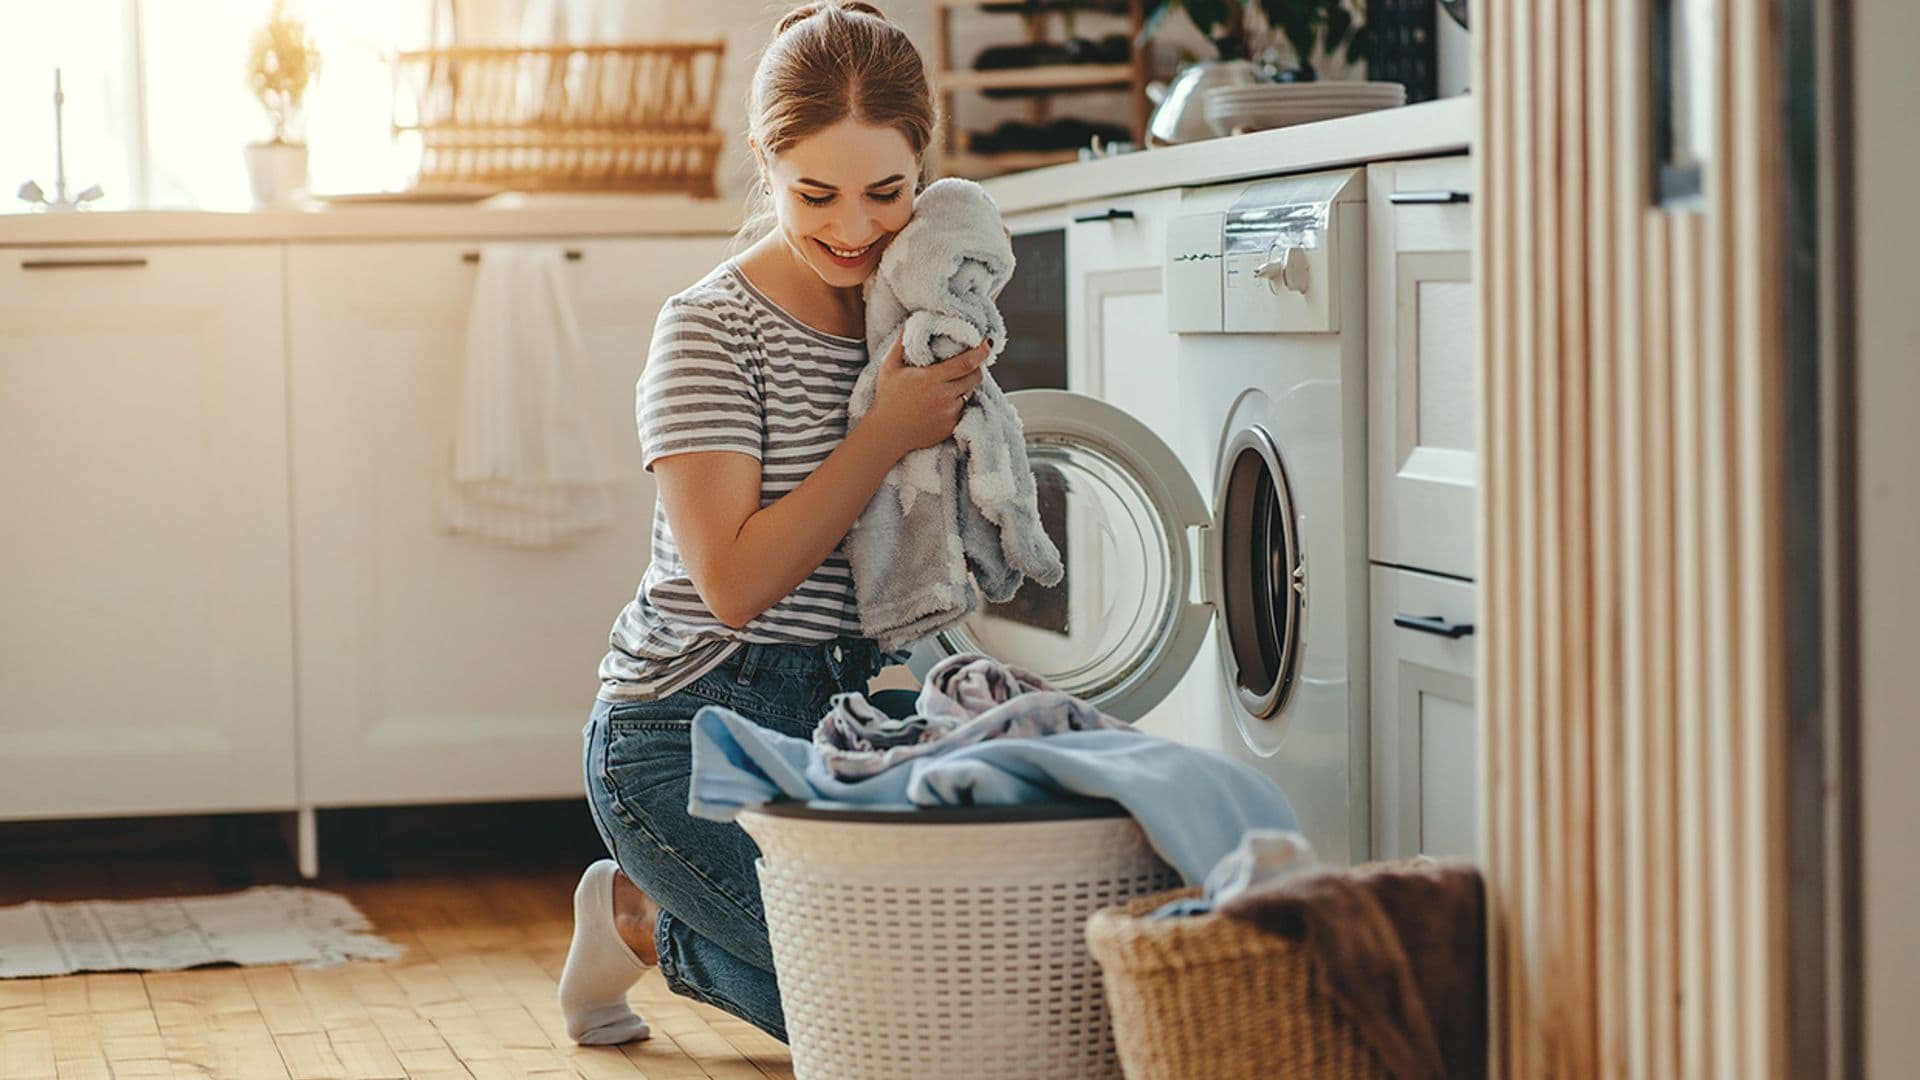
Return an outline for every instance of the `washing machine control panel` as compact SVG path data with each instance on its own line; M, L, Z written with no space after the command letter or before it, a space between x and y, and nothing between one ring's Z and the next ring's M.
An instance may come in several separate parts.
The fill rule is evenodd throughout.
M1169 329L1179 333L1326 333L1340 330L1339 261L1340 203L1360 200L1359 171L1339 171L1187 193L1186 210L1169 221L1165 251L1165 291Z
M1168 226L1163 274L1168 330L1177 333L1221 332L1223 328L1222 310L1222 229L1225 214L1221 212L1183 213L1171 219Z

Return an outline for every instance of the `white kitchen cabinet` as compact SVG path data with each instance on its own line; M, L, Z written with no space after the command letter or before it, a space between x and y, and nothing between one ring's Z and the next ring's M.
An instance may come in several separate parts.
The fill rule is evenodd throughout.
M641 467L634 427L634 393L660 304L719 262L726 239L708 236L565 243L581 256L566 265L591 362L594 439L618 480L616 527L562 547L526 551L450 534L443 525L465 331L477 267L463 258L474 246L445 242L293 245L289 251L293 506L302 800L313 807L573 796L582 791L580 733L598 686L596 671L614 617L632 595L648 560L654 486Z
M1067 213L1068 389L1106 400L1153 424L1161 416L1172 419L1176 370L1172 359L1177 338L1167 330L1162 292L1162 257L1167 219L1179 199L1176 191L1159 191L1070 205Z
M7 610L0 629L0 819L288 809L295 804L292 619L290 592L282 249L268 244L117 249L10 249L0 254L0 399L9 406L0 436L0 583Z
M1372 165L1368 167L1369 243L1369 414L1370 556L1374 561L1469 578L1475 575L1477 452L1477 303L1471 279L1472 221L1470 160L1463 156Z
M1375 565L1371 573L1372 642L1373 786L1374 858L1391 859L1421 854L1478 857L1479 778L1478 773L1478 713L1475 700L1475 587L1469 582Z

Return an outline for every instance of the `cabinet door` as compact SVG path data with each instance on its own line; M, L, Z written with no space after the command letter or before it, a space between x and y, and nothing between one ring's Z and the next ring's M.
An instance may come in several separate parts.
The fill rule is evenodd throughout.
M7 606L0 639L0 818L287 809L294 804L292 659L281 250L268 245L127 249L0 252L0 398L8 413L0 431L0 585Z
M1421 854L1478 857L1479 783L1478 774L1479 723L1475 700L1475 636L1447 636L1475 623L1475 588L1469 583L1408 571L1374 566L1372 573L1372 686L1374 758L1374 857L1388 859Z
M1167 211L1178 200L1176 192L1153 192L1069 206L1067 229L1069 388L1110 402L1157 427L1163 413L1169 422L1175 414L1174 336L1167 331L1162 291L1162 263Z
M598 686L596 672L614 618L633 593L647 562L655 488L640 466L634 426L634 393L660 304L719 262L723 237L567 243L582 256L566 267L591 364L591 422L596 444L617 478L616 526L560 548L519 550L448 533L443 516L463 365L463 344L477 268L462 258L473 246L454 243L296 245L290 249L294 511L303 796L314 805L463 801L566 796L581 792L580 733Z
M1369 381L1371 557L1377 561L1470 578L1475 575L1477 452L1477 299L1471 280L1472 208L1467 199L1472 179L1467 157L1369 166Z

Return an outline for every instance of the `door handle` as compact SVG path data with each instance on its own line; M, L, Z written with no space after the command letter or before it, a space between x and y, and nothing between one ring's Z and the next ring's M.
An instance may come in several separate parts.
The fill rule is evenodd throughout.
M462 254L461 258L464 263L474 264L480 262L481 256L478 251L470 251ZM571 262L579 262L583 257L583 253L575 249L568 249L563 252L565 260Z
M1471 193L1465 190L1449 189L1439 190L1392 192L1388 197L1390 203L1398 205L1413 204L1463 204L1471 202Z
M1095 223L1106 221L1125 220L1132 220L1135 216L1132 210L1110 208L1101 213L1076 216L1073 221L1080 224Z
M1463 637L1472 636L1475 630L1474 623L1453 623L1442 616L1415 616L1397 613L1393 623L1398 627L1436 635L1456 640Z
M20 262L20 270L106 269L111 268L145 268L148 264L148 259L141 257L124 258L29 259Z

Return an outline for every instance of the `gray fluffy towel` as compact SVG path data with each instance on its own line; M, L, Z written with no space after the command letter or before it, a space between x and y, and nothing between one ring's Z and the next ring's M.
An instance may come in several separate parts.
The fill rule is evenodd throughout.
M1019 417L989 373L948 441L909 454L897 464L848 534L847 548L863 632L889 650L916 641L959 622L977 607L978 591L996 603L1010 598L1028 576L1050 587L1065 575L1059 552L1040 525L1036 492ZM869 362L850 395L850 420L855 424L873 405L878 370L897 336L904 338L904 362L925 367L992 339L991 361L1004 349L1007 328L992 298L1013 274L1014 257L996 206L980 184L950 177L931 184L916 199L912 220L891 241L866 289Z

